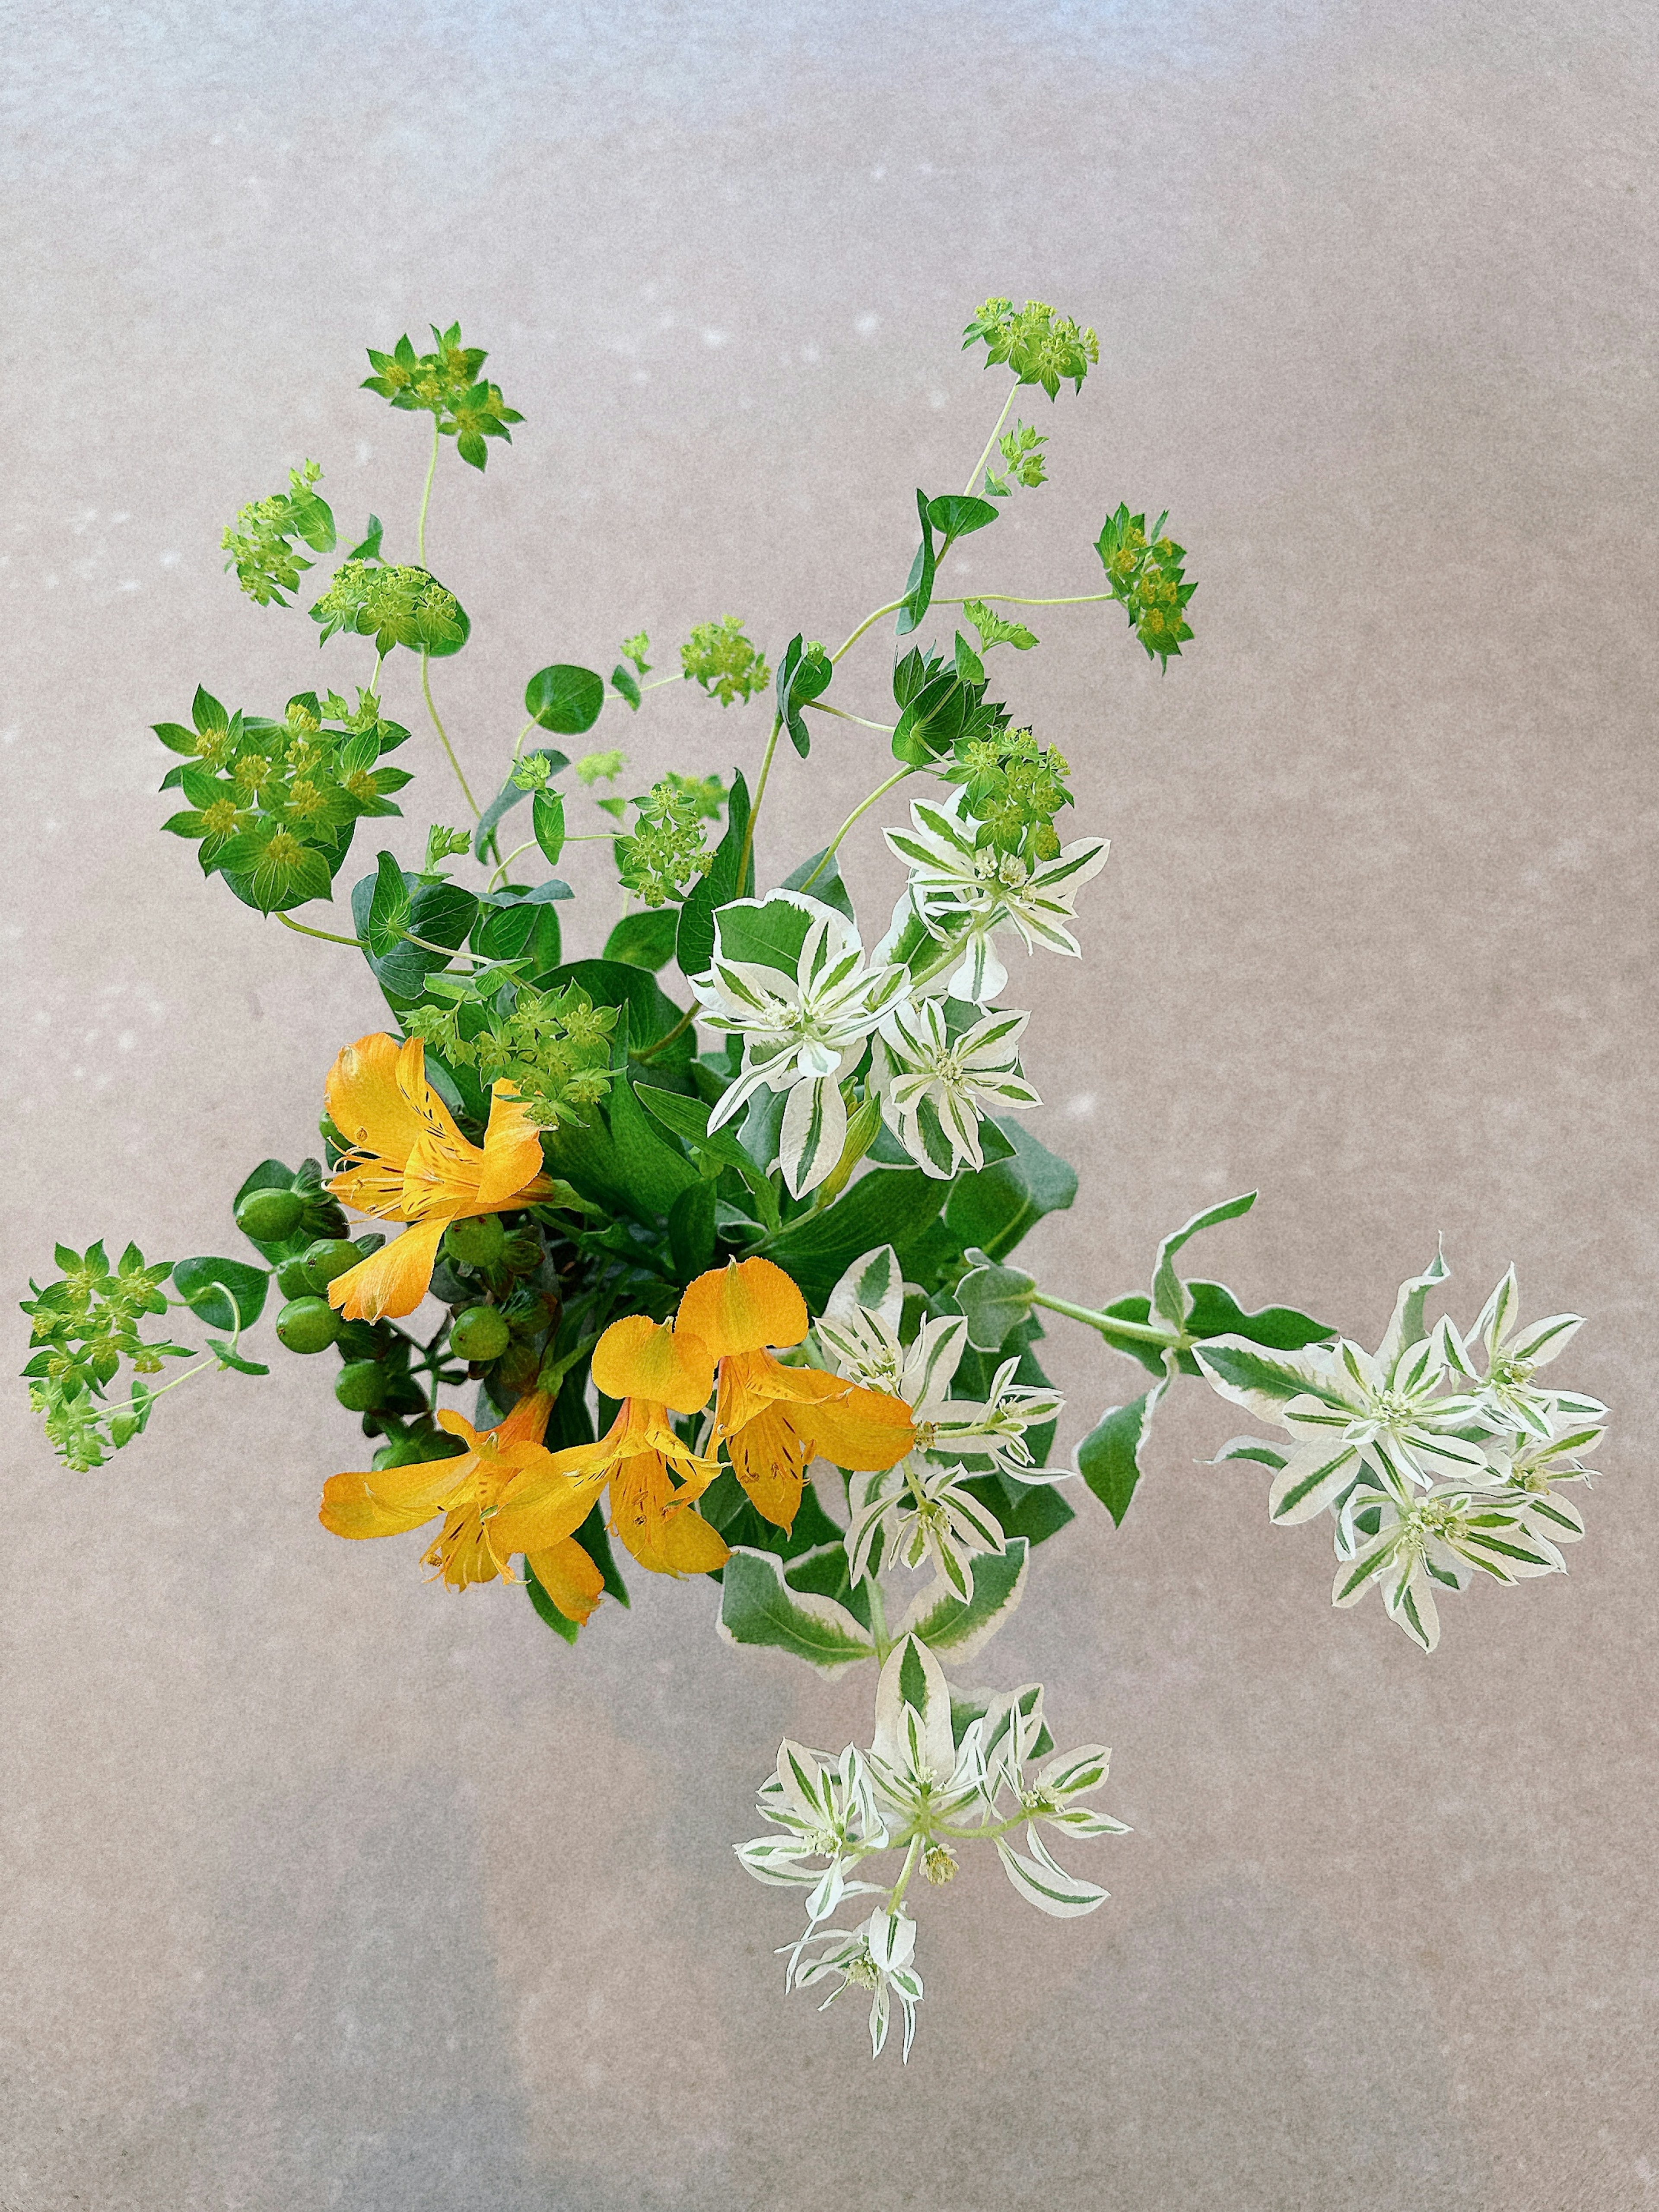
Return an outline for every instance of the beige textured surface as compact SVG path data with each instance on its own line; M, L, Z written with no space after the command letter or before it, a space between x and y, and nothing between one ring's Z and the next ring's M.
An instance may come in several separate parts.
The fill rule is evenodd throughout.
M605 658L624 628L668 639L730 608L769 640L838 632L886 593L908 560L911 487L964 476L1000 396L954 334L991 289L1051 297L1101 327L1103 359L1081 400L1044 410L1055 480L953 568L969 586L1088 589L1100 514L1165 502L1191 551L1200 643L1164 683L1097 611L1041 622L1014 695L1078 763L1079 820L1115 841L1088 906L1090 963L1017 969L1044 1134L1085 1170L1085 1197L1032 1247L1053 1286L1084 1297L1139 1285L1158 1237L1195 1206L1260 1184L1252 1222L1216 1233L1204 1257L1243 1294L1295 1298L1366 1338L1444 1230L1465 1319L1512 1256L1527 1295L1593 1316L1572 1372L1619 1415L1568 1577L1446 1607L1431 1660L1374 1606L1334 1615L1326 1537L1266 1526L1259 1483L1195 1467L1238 1423L1186 1385L1154 1449L1155 1469L1122 1535L1086 1509L982 1665L1000 1682L1046 1679L1059 1726L1116 1747L1111 1804L1134 1838L1099 1849L1113 1902L1075 1926L1041 1922L999 1875L928 1899L923 2031L908 2072L864 2056L862 2027L784 2000L788 1899L752 1887L729 1846L780 1734L836 1745L862 1724L862 1684L826 1686L712 1635L710 1593L641 1588L574 1656L515 1596L422 1586L410 1546L344 1547L313 1518L321 1476L355 1462L354 1425L292 1364L171 1401L149 1439L73 1480L9 1413L1 1790L0 2205L8 2212L1611 2212L1656 2203L1652 1109L1654 21L1650 9L1536 0L1382 0L1367 6L15 6L9 12L4 734L9 1280L40 1265L54 1235L224 1249L236 1180L267 1152L297 1157L337 1045L379 1019L368 975L344 953L262 926L156 835L153 720L180 713L198 680L263 705L317 678L304 616L259 612L218 575L217 531L237 503L312 453L347 527L372 503L406 532L423 463L419 427L353 390L364 343L458 314L528 419L482 483L447 459L431 554L475 616L475 642L439 679L467 764L489 782L542 661ZM789 763L764 856L782 872L872 779L852 742ZM752 757L758 713L722 720L672 692L629 729L641 766ZM1083 1340L1051 1339L1075 1435L1133 1373ZM890 896L890 865L863 840L849 872L869 902Z

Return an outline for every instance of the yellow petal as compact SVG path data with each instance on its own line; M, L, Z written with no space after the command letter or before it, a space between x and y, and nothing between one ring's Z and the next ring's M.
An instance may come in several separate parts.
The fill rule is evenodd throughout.
M734 1474L757 1511L769 1522L788 1531L799 1510L804 1487L804 1472L809 1455L792 1418L793 1409L781 1405L769 1406L725 1440Z
M683 1413L695 1413L706 1404L713 1384L713 1358L702 1344L641 1314L614 1322L599 1339L592 1358L592 1377L596 1389L611 1398L641 1398Z
M527 1109L519 1101L516 1085L499 1080L492 1085L492 1105L483 1146L483 1162L476 1201L483 1211L494 1211L513 1200L543 1176L544 1163L539 1133L527 1120Z
M349 1208L378 1218L403 1219L404 1214L404 1167L400 1164L388 1164L375 1158L354 1164L330 1178L327 1186L331 1194Z
M398 1509L380 1502L368 1492L369 1475L362 1473L343 1473L330 1477L325 1485L319 1516L323 1527L343 1538L364 1539L405 1533L430 1520L440 1508L436 1504L410 1509Z
M368 1493L388 1510L398 1513L418 1512L422 1521L475 1493L479 1461L471 1452L434 1460L392 1465L371 1471L365 1480Z
M450 1145L473 1151L460 1133L444 1102L426 1081L424 1075L424 1041L419 1038L409 1038L398 1050L394 1071L397 1087L409 1108L419 1117L429 1133Z
M857 1387L843 1395L825 1393L817 1405L801 1407L794 1414L796 1424L808 1440L811 1455L821 1456L845 1470L874 1472L892 1467L915 1447L916 1433L908 1407L900 1399L884 1392Z
M586 1518L608 1479L611 1462L604 1440L598 1443L572 1447L546 1456L533 1472L510 1485L492 1522L492 1540L502 1553L537 1552L556 1544L574 1534Z
M381 1318L398 1318L412 1313L427 1293L446 1223L440 1219L425 1221L410 1227L376 1253L333 1279L328 1287L328 1298L347 1320L376 1321Z
M604 1587L600 1571L580 1545L572 1538L526 1554L527 1564L558 1611L569 1620L584 1624L599 1604Z
M701 1274L685 1291L679 1307L678 1325L704 1343L717 1358L773 1346L786 1348L799 1343L806 1334L810 1318L800 1290L785 1272L764 1258L754 1258Z
M339 1054L325 1081L328 1113L349 1147L371 1153L401 1168L422 1133L423 1121L398 1083L399 1049L392 1037L379 1032L362 1038Z
M553 1401L551 1394L536 1391L520 1397L507 1415L498 1425L495 1433L502 1443L542 1443Z
M642 1453L627 1458L612 1469L611 1489L611 1527L638 1563L651 1571L676 1575L707 1571L723 1564L729 1553L723 1538L695 1512L685 1492L675 1492L665 1462L659 1453Z

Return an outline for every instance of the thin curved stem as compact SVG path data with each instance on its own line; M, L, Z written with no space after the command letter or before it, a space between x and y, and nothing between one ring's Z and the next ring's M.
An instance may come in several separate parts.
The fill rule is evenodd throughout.
M756 826L763 800L782 722L781 714L775 716L764 754L754 799L748 817L737 871L736 896L741 897L753 848Z
M653 1060L685 1032L695 1018L696 1009L695 1006L684 1012L681 1018L670 1030L647 1048L636 1052L630 1050L629 1058L640 1062L647 1062Z
M421 568L426 567L425 538L428 513L440 446L440 423L438 416L434 413L432 446L417 520L417 556Z
M1091 1328L1109 1340L1115 1338L1164 1350L1181 1347L1182 1340L1178 1334L1113 1316L1034 1290L1030 1294L1030 1302Z
M975 481L988 460L1008 415L1021 386L1017 383L1012 386L986 445L964 487L964 495L972 495Z
M872 791L852 812L840 828L811 873L799 888L804 892L809 890L811 884L829 865L843 839L858 820L887 793L908 776L917 772L913 765L906 765Z
M500 862L487 882L486 891L493 891L498 883L504 878L507 869L520 854L532 848L536 842L533 838L516 848Z
M380 680L386 653L378 652L368 691L369 695L378 701Z
M978 592L966 597L948 597L937 594L930 604L964 605L969 603L969 599L1034 606L1055 606L1096 603L1113 599L1115 595L1109 591L1098 593L1049 598L1036 598L996 592Z
M850 648L876 623L889 614L896 612L907 603L902 598L878 608L865 618L830 658L832 664L839 661Z
M422 654L422 685L428 713L465 799L475 818L479 817L481 811L471 793L434 702L429 681L429 653L423 648Z
M802 702L809 710L829 714L890 736L896 726L884 725L873 720L851 714L822 701L811 701Z
M295 932L323 940L349 945L364 950L364 939L323 931L294 921L287 914L279 912L274 917L283 926Z

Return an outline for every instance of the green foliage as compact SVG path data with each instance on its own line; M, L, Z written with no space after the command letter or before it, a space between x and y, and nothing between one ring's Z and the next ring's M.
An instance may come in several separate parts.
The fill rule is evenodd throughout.
M616 781L626 768L628 757L624 751L615 748L591 752L578 758L574 764L574 773L584 787L591 791L598 783Z
M696 681L707 695L718 698L722 705L747 702L769 684L771 674L763 655L745 635L739 617L729 616L694 627L680 652L684 678Z
M929 768L948 752L981 739L993 738L1008 726L1010 716L1005 704L987 700L983 666L960 638L955 659L947 665L938 653L914 647L896 664L893 678L894 697L902 712L890 743L894 757L913 767Z
M363 387L376 392L400 410L430 411L435 417L439 434L455 438L461 459L483 471L487 465L487 439L499 438L510 441L509 425L523 421L522 414L505 404L499 386L478 377L488 353L463 345L459 323L441 331L432 325L434 350L417 356L406 333L389 353L367 349L374 374L363 380Z
M983 735L957 738L949 762L940 762L938 771L947 781L963 786L969 811L979 825L975 843L1036 862L1055 858L1062 842L1053 824L1059 809L1073 804L1066 782L1070 765L1056 747L1043 747L1029 727L994 730Z
M574 664L553 664L538 672L527 683L525 696L526 713L541 726L558 735L584 734L598 720L605 702L604 681L592 671Z
M714 854L705 844L702 822L708 817L705 793L701 786L672 774L659 781L648 793L633 802L637 812L634 834L617 841L615 850L619 873L625 886L653 908L678 900L713 868Z
M470 621L453 594L425 568L354 558L343 563L310 612L320 626L323 643L342 630L374 638L377 651L384 656L398 645L441 659L459 652L470 635Z
M88 1472L142 1431L148 1421L154 1395L141 1378L161 1371L167 1358L189 1358L190 1347L140 1334L144 1318L166 1314L170 1303L163 1288L171 1271L168 1263L150 1264L131 1242L112 1267L101 1239L81 1253L59 1243L54 1254L60 1275L43 1286L30 1281L31 1297L19 1303L31 1322L31 1355L23 1369L33 1408L43 1416L47 1441L71 1471ZM125 1358L133 1375L128 1401L113 1407L102 1402Z
M957 1177L950 1186L945 1210L946 1223L964 1248L970 1245L982 1249L993 1261L1000 1261L1048 1212L1070 1208L1078 1189L1077 1172L1031 1135L1017 1118L1008 1117L998 1124L1013 1147L1012 1157Z
M1008 497L1016 485L1036 489L1047 480L1045 460L1041 450L1048 441L1018 418L1015 428L1002 434L997 442L1005 465L1006 475L988 471L984 479L985 491L993 498Z
M204 1255L179 1261L172 1269L172 1280L196 1316L210 1327L229 1329L238 1334L253 1324L262 1313L271 1279L269 1273L237 1261Z
M234 713L198 686L192 706L193 729L169 722L154 726L164 745L190 757L167 773L161 788L178 789L190 805L162 825L169 833L198 842L204 873L221 872L237 897L268 914L328 896L359 817L400 814L391 795L410 781L405 770L379 765L382 755L408 739L408 729L382 718L368 694L354 710L337 694L301 693L289 701L283 720Z
M1157 656L1166 671L1169 658L1179 656L1182 643L1194 635L1186 618L1186 608L1197 586L1184 580L1185 550L1163 533L1168 514L1161 514L1148 539L1145 514L1131 515L1123 503L1103 526L1097 546L1113 596L1125 608L1135 634L1151 657Z
M1039 642L1036 634L1022 623L1000 618L983 600L971 599L965 603L963 613L978 633L981 652L987 652L998 644L1011 644L1018 650L1026 651Z
M301 470L289 471L289 490L245 505L222 535L222 546L231 556L224 566L235 571L240 588L259 605L289 604L283 593L298 590L300 574L314 565L296 553L292 541L297 538L319 553L333 550L336 541L334 520L330 507L313 489L322 473L319 465L308 459Z
M458 996L447 1006L416 1006L404 1017L407 1033L422 1037L451 1067L472 1069L483 1089L500 1079L513 1081L535 1125L550 1130L568 1118L581 1121L611 1087L611 1034L618 1018L614 1007L595 1006L586 992L573 983L544 992L524 985L505 985L486 999L458 981Z
M988 298L964 331L963 350L981 341L987 347L987 366L1008 365L1021 385L1040 385L1053 401L1062 381L1070 380L1079 392L1090 366L1098 363L1098 340L1093 329L1083 329L1069 318L1059 317L1048 304L1033 301L1017 310L1009 298Z

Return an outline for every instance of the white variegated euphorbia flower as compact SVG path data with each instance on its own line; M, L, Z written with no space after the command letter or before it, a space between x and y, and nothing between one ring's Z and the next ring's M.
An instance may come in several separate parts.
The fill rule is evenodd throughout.
M1435 1649L1441 1633L1436 1597L1468 1589L1479 1571L1504 1585L1566 1571L1559 1547L1583 1538L1583 1519L1556 1486L1589 1480L1581 1457L1601 1443L1605 1407L1581 1393L1538 1389L1530 1379L1577 1331L1579 1317L1561 1314L1520 1330L1515 1270L1510 1269L1481 1311L1472 1340L1485 1348L1484 1373L1449 1316L1426 1328L1424 1298L1448 1272L1438 1257L1431 1270L1402 1285L1387 1339L1374 1358L1347 1345L1285 1354L1221 1338L1194 1348L1199 1364L1222 1395L1280 1422L1297 1446L1289 1454L1252 1437L1232 1439L1217 1458L1254 1462L1273 1469L1269 1515L1285 1524L1332 1512L1338 1563L1332 1601L1346 1607L1380 1588L1389 1616L1425 1651Z
M902 1000L884 1018L878 1035L874 1078L884 1121L912 1158L927 1174L944 1180L984 1164L980 1127L981 1115L1041 1105L1041 1097L1022 1075L1017 1048L1030 1016L1024 1012L993 1011L953 1036L940 1002L923 995Z
M1097 1745L1055 1753L1044 1725L1040 1685L980 1700L957 1731L949 1686L937 1656L918 1634L904 1633L888 1652L878 1679L873 1743L862 1755L849 1747L838 1761L787 1742L757 1800L762 1812L786 1833L738 1848L744 1864L762 1881L811 1889L806 1931L787 1947L787 1987L810 1987L833 1978L830 2001L850 1985L870 1991L872 2051L880 2053L895 1999L903 2010L907 2059L922 1986L913 1967L916 1923L902 1908L915 1873L936 1887L953 1878L962 1847L991 1843L1017 1893L1048 1916L1068 1919L1096 1910L1109 1893L1061 1869L1039 1830L1079 1841L1129 1832L1122 1824L1081 1802L1104 1784L1110 1754ZM820 1905L838 1882L838 1896L877 1893L884 1899L857 1929L819 1929ZM904 1853L897 1876L884 1889L844 1878L849 1857L865 1868L881 1849ZM803 1863L815 1855L829 1863L822 1874ZM1023 1828L1026 1850L1017 1850L1010 1838Z
M735 1118L763 1088L786 1095L778 1159L791 1193L798 1197L825 1180L836 1166L846 1142L847 1116L842 1082L863 1056L869 1036L909 984L905 970L896 965L868 966L857 928L843 915L805 894L778 890L766 899L735 901L716 911L714 956L708 973L691 981L705 1026L743 1039L742 1068L709 1115L711 1133ZM744 957L727 949L732 940L743 947Z
M930 1559L945 1585L964 1599L971 1588L971 1558L1004 1550L1001 1520L966 1487L967 1481L989 1471L1028 1482L1071 1480L1071 1470L1038 1469L1025 1439L1027 1431L1053 1423L1064 1406L1063 1395L1049 1388L1017 1384L1018 1358L1002 1363L986 1401L954 1398L949 1389L966 1347L966 1322L957 1315L925 1320L909 1346L899 1337L904 1290L892 1248L884 1246L854 1261L832 1293L816 1329L820 1346L833 1370L905 1400L918 1431L917 1448L893 1468L854 1478L850 1489L851 1519L845 1539L854 1582L868 1572L879 1534L887 1553L914 1570Z
M878 960L889 956L912 916L959 954L958 963L941 985L953 995L978 1005L989 1004L1006 986L1008 972L994 944L998 933L1012 928L1030 952L1039 946L1076 957L1080 949L1072 933L1077 894L1105 864L1109 844L1105 839L1084 838L1066 845L1054 859L1033 863L976 842L979 827L969 811L965 793L958 790L944 802L919 801L911 807L912 828L884 831L889 848L908 867L908 884L887 935L875 951Z

